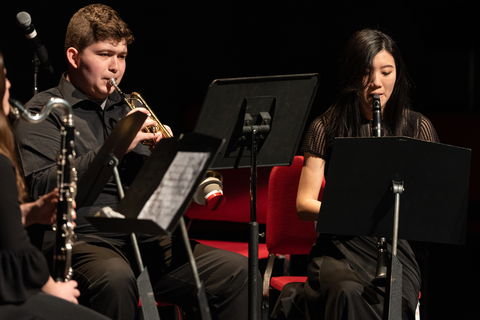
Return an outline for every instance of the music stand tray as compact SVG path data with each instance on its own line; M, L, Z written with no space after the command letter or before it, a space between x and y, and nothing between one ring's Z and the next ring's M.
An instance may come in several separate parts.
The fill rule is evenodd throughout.
M403 181L405 190L401 196L399 230L399 239L455 244L463 244L465 240L468 198L468 191L471 150L438 143L429 142L406 137L391 137L369 138L336 138L334 144L329 166L327 181L317 225L317 232L332 234L361 236L392 237L394 195L390 189L393 181Z
M183 134L178 138L162 139L156 146L152 154L144 164L121 201L115 210L124 215L125 219L95 217L90 217L86 219L101 231L171 236L176 227L178 222L188 207L193 195L222 144L223 140L196 133Z
M259 142L257 163L260 167L280 165L290 165L293 161L317 89L319 78L319 74L295 74L291 75L221 79L214 80L210 85L198 120L194 131L200 133L227 140L212 165L211 169L225 169L250 167L252 152L249 137L242 131L245 125L261 125L262 115L267 114L270 118L269 123L270 131L262 133L263 137ZM250 120L246 119L250 115Z

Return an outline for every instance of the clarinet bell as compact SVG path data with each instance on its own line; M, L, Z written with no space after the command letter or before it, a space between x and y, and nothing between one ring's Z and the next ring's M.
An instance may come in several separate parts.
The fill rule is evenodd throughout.
M386 242L384 238L381 238L380 243L379 241L378 245L377 266L375 278L372 280L372 284L379 287L385 287L386 283L387 274L388 258L387 246Z

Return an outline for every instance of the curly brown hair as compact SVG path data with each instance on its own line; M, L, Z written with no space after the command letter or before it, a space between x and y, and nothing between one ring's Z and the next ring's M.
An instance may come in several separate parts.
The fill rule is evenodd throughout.
M111 39L117 42L125 40L127 45L131 44L134 39L132 32L116 11L107 5L99 4L93 4L84 7L75 13L71 19L67 28L65 42L65 53L71 47L76 48L80 52L87 47L96 42Z

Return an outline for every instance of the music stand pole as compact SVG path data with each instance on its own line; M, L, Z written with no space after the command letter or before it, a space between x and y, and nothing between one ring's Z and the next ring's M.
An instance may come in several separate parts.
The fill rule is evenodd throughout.
M261 125L250 125L249 119L251 119L251 115L247 113L245 119L247 120L243 128L243 133L247 134L251 133L251 141L252 145L251 160L250 199L250 234L248 250L249 252L248 260L249 264L248 271L249 301L248 305L249 309L249 320L258 320L260 315L259 313L260 309L259 300L260 287L257 278L257 274L259 270L258 254L259 238L261 236L259 233L259 225L257 221L256 209L257 209L256 197L257 177L257 158L259 138L259 134L268 134L270 131L270 125L271 117L268 112L260 112L261 121Z
M259 302L257 274L259 267L258 256L259 234L259 225L257 221L256 210L256 200L257 166L257 158L258 136L257 137L258 130L253 127L252 134L252 145L251 168L250 191L250 234L248 252L249 252L248 261L248 280L249 300L248 302L249 320L257 320L258 318Z
M385 288L384 310L383 319L388 320L402 320L402 276L403 268L397 257L398 229L399 225L400 197L404 190L404 182L392 181L392 191L395 195L394 206L393 231L392 244L392 251L390 263L387 269L387 282Z
M146 320L160 320L160 318L154 297L153 291L147 270L144 266L137 240L135 233L130 233L130 237L138 268L140 274L137 281L141 304L143 319ZM117 166L119 165L119 161L112 152L110 153L110 157L107 161L108 166L112 166L113 170L113 175L117 186L118 194L121 201L124 197L124 192Z
M185 224L184 218L182 216L179 221L179 225L181 229L182 236L185 243L185 246L187 250L189 259L192 269L196 286L197 292L197 298L199 303L201 319L206 320L211 320L210 311L204 288L203 283L200 279L197 268L194 256L191 248L187 231Z

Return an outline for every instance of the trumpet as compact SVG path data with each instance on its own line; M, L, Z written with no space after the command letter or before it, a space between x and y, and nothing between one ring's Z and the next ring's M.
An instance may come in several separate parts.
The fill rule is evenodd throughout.
M166 138L171 138L172 136L170 132L166 128L159 120L156 116L143 98L138 93L134 92L129 97L121 91L117 84L115 78L110 78L110 84L114 87L117 92L132 110L136 108L135 101L137 101L140 105L138 106L147 109L150 114L150 116L156 123L156 125L147 127L144 130L144 132L151 133L161 132L162 136ZM141 143L150 146L154 146L157 142L153 139L149 140L145 140Z
M210 170L206 172L206 177L197 189L194 197L194 201L201 205L205 205L209 209L213 211L216 210L223 205L225 201L225 197L223 194L223 179L220 173ZM117 84L115 79L111 77L110 82L117 92L133 111L135 107L135 101L139 102L139 107L143 107L148 110L152 119L156 122L156 126L150 126L145 128L144 131L150 133L155 133L160 131L164 138L172 138L173 136L159 120L139 93L133 92L129 97L121 91ZM150 146L155 146L156 142L154 139L141 141L144 144Z

